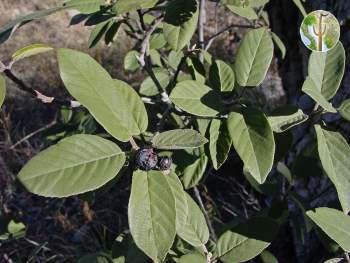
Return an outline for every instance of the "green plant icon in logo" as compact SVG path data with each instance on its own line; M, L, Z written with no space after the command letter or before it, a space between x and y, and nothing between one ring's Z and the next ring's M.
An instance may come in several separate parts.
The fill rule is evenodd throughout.
M312 12L305 17L300 28L300 33L302 41L306 47L313 51L326 52L333 48L338 42L340 37L340 26L338 21L333 14L327 11L318 10Z

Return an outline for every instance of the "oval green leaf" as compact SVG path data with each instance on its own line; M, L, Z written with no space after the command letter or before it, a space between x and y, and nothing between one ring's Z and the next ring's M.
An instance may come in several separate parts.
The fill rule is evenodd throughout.
M174 0L167 5L165 18L163 30L164 37L167 42L173 50L178 51L190 43L190 41L197 27L198 17L199 12L198 9L198 4L196 0ZM184 19L184 21L181 20Z
M176 165L176 172L181 178L185 189L191 188L197 185L205 173L208 162L208 158L205 153L203 146L199 148L189 149L181 151L177 151L174 155L174 162Z
M140 98L134 90L128 85L121 81L113 80L107 72L93 59L89 55L76 51L68 49L58 49L58 59L61 77L70 94L79 101L82 105L86 107L98 122L113 136L121 141L128 141L131 136L138 135L146 130L148 125L148 119L146 110Z
M63 197L75 195L94 190L105 184L116 176L124 164L125 160L125 155L117 145L109 141L93 135L75 135L65 139L41 152L32 159L23 167L18 176L19 179L22 183L30 192L47 197Z
M128 52L125 57L124 60L124 68L127 70L133 71L137 70L140 66L140 65L137 58L139 55L139 53L137 51L133 50L129 52Z
M209 141L198 132L194 130L190 129L175 129L177 130L172 130L160 133L154 136L152 140L152 144L154 148L163 149L175 150L182 149L196 148L202 146Z
M128 210L129 225L131 233L136 244L139 248L155 262L162 262L173 244L176 232L176 215L175 200L169 182L164 174L158 171L151 171L147 172L139 170L133 173L131 192Z
M292 105L285 105L285 106L278 108L272 112L271 116L268 117L268 120L274 132L279 133L285 132L295 126L304 122L308 119L308 115L304 114L302 110L298 109L296 106Z
M207 86L199 82L191 80L187 80L181 82L176 85L172 92L170 96L171 101L177 106L183 110L194 115L208 117L217 115L217 114L225 109L218 94L211 89Z
M233 71L231 67L223 61L219 60L217 60L211 65L209 75L209 80L213 88L214 89L219 92L230 92L234 89L235 83L235 76Z
M211 161L214 169L218 170L221 166L226 160L228 156L232 144L232 140L230 136L226 122L217 119L211 121L209 132L209 149Z
M348 121L350 121L350 99L346 99L348 100L343 101L339 109L338 110L341 116Z
M191 253L189 254L183 255L179 260L178 262L181 263L207 263L206 259L203 255L196 253Z
M275 221L269 218L257 217L256 218L252 218L238 225L231 230L227 231L219 238L214 255L215 257L219 257L224 263L234 263L247 261L259 255L263 250L269 246L277 234L279 225Z
M177 234L184 240L190 244L195 247L201 247L207 243L209 239L209 231L203 213L193 199L186 193L186 197L188 206L188 212L185 224L184 224L179 228L177 230Z
M182 227L186 222L187 216L189 211L188 208L186 193L184 190L180 180L176 174L175 173L171 173L165 178L167 179L173 195L175 200L176 216L176 229L178 229Z
M323 231L341 247L348 252L350 251L350 216L346 215L340 211L330 208L325 207L321 207L314 210L310 210L305 213L310 217L312 221L320 227Z
M338 132L328 131L324 129L319 125L315 125L316 132L317 136L318 150L319 155L323 167L328 176L331 180L335 186L337 191L338 197L342 206L344 213L348 214L350 211L350 163L348 159L350 155L350 147L347 142L345 138Z
M255 11L252 7L249 6L245 7L230 5L226 5L229 10L235 14L236 14L243 17L251 20L256 19L258 19L258 17Z
M275 150L275 143L272 129L264 113L258 110L251 108L244 108L239 112L233 112L229 114L228 120L228 129L233 142L234 147L240 157L244 163L245 167L258 183L263 184L272 168Z
M139 90L140 94L144 95L145 96L149 96L149 97L158 95L159 93L158 87L155 84L151 77L147 77L142 83ZM170 78L168 74L162 71L158 72L155 72L155 76L159 82L163 89L165 89L168 84L170 80Z
M331 103L328 102L317 87L314 81L309 77L307 77L302 87L302 91L308 95L316 102L325 110L332 113L336 113L337 112L335 108L333 107Z
M331 99L335 95L339 88L344 74L345 68L345 51L343 46L340 41L335 47L328 52L313 52L310 56L308 70L309 76L313 81L318 89L327 101Z
M234 66L237 83L241 86L246 86L251 87L260 85L264 79L266 75L272 60L273 54L273 43L270 35L266 28L262 28L250 30L244 37L239 47L236 59Z
M45 53L50 51L54 49L53 48L47 45L43 44L35 44L24 47L16 52L12 55L12 64L16 62L25 58L33 56L39 54Z

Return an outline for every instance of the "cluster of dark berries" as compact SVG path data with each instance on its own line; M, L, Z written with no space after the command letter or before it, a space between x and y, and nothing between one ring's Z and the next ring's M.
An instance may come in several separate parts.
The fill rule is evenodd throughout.
M171 157L165 156L158 156L156 152L155 152L153 148L143 148L138 151L135 158L136 164L139 169L147 171L157 168L162 171L165 171L170 169L172 162L172 161Z

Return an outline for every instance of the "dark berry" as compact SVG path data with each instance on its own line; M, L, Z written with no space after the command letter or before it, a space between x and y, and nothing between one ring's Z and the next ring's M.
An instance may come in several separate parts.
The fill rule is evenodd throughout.
M165 157L160 157L158 160L158 168L163 171L169 170L171 166L172 162L172 158L171 157L163 156Z
M136 165L142 170L148 171L151 170L156 167L158 159L157 155L152 148L146 148L138 151L136 155Z

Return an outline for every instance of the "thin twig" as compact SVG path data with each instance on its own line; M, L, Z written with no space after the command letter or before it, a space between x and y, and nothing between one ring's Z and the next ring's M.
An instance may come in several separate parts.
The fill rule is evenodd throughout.
M53 121L37 130L27 135L18 141L10 147L10 150L12 150L16 148L19 145L25 141L26 141L37 134L46 130L47 129L51 128L53 126L57 123L56 116Z
M34 97L41 101L43 103L52 103L56 104L60 106L65 106L74 108L76 107L80 107L81 105L79 102L72 100L58 99L60 98L50 97L45 95L40 92L39 91L28 86L20 79L16 76L13 73L10 69L6 68L3 72L5 76L12 80L21 90L30 94Z
M219 31L211 36L205 41L206 43L205 48L204 48L206 52L208 50L215 39L222 34L231 29L236 27L239 28L257 28L253 25L246 25L236 24L232 24L228 26Z
M197 187L194 187L194 191L196 198L199 203L199 204L207 222L207 224L211 233L211 235L215 242L216 240L217 242L217 236L208 214L203 203L202 199L200 195L200 193Z
M164 18L160 16L153 21L151 26L149 30L145 33L144 39L141 44L140 57L139 55L138 60L140 64L145 70L151 78L157 87L158 91L159 91L161 96L161 100L165 103L170 104L170 102L168 94L164 90L156 77L152 68L152 63L148 54L147 55L149 48L149 41L152 34L156 29L158 25L162 22Z
M138 148L140 148L132 137L129 139L129 141L134 151L135 150L136 151L140 149Z
M205 43L204 42L204 27L205 21L206 9L205 11L206 0L200 0L200 6L198 26L198 30L199 44L200 47L203 51ZM202 51L199 55L199 58L202 63L204 59Z
M350 263L350 258L349 253L345 251L344 253L345 257L345 259L346 259L348 263Z

